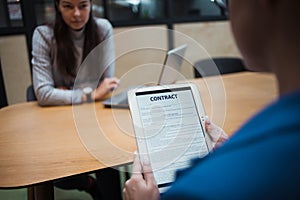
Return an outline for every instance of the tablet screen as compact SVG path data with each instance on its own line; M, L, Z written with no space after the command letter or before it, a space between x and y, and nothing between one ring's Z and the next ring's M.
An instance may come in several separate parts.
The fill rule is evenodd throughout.
M142 134L137 136L137 141L140 153L147 155L152 167L156 181L159 187L167 186L174 181L176 170L188 167L191 159L206 156L209 151L205 139L204 128L201 123L198 111L191 87L188 86L175 88L136 92L135 94L140 117Z

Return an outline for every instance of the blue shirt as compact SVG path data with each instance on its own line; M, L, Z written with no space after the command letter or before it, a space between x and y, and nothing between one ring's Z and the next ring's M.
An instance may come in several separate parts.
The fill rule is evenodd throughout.
M300 199L300 91L282 97L255 116L247 123L229 140L221 147L214 152L203 159L198 161L190 168L179 174L171 189L162 196L162 199L249 199L288 199L292 197L295 199Z

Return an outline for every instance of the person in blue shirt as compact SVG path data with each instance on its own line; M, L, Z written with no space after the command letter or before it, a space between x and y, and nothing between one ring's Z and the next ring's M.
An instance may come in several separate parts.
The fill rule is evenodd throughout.
M126 183L123 191L124 199L230 199L300 199L300 144L300 65L298 59L300 48L300 15L298 10L300 6L300 0L229 0L228 4L231 27L237 44L248 68L255 71L266 71L274 73L277 79L279 95L278 99L273 102L254 116L231 137L212 153L201 160L194 162L193 166L180 173L168 191L162 195L159 194L149 163L141 163L135 158L132 177Z

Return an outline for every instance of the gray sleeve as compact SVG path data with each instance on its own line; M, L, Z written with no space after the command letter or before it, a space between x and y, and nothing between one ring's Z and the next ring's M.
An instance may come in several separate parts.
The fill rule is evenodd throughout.
M53 46L51 46L52 35L52 31L49 27L45 26L41 26L36 28L33 35L32 42L32 63L33 83L35 91L36 96L39 104L43 106L48 105L62 105L75 103L76 104L81 103L82 94L82 90L66 90L56 89L54 86L54 80L52 72L53 59Z
M106 48L105 49L103 52L103 57L102 64L105 68L104 75L103 73L102 79L108 77L112 77L114 76L115 68L115 51L113 35L113 30L112 26L108 20L104 19L96 19L96 22L98 25L99 30L103 38L103 42L100 44L102 45Z

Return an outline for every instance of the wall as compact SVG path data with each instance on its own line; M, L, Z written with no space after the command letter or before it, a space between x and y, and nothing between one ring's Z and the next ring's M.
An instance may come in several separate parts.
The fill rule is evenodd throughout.
M194 78L193 65L194 63L202 59L206 59L212 57L241 57L241 56L237 48L231 31L229 21L217 21L219 22L197 23L192 23L178 24L174 26L174 30L179 32L190 38L195 41L188 40L190 41L188 42L193 44L188 44L189 48L186 54L189 63L184 63L182 69L185 71L181 72L188 78ZM183 43L183 37L176 37L175 40L175 47ZM194 44L197 43L197 45Z
M166 50L168 46L168 33L165 26L151 26L157 29L161 29L160 34L154 34L150 31L139 32L134 30L141 27L114 28L116 52L118 56L116 62L116 76L122 79L124 87L131 85L148 82L156 82L158 77L160 67L163 62ZM220 21L222 22L196 23L175 24L174 28L177 32L191 38L195 43L200 44L207 53L205 56L190 45L186 54L189 62L184 62L181 73L187 78L193 78L193 63L208 56L234 56L241 57L233 40L228 21ZM25 36L23 35L0 37L0 55L1 59L3 76L9 105L26 101L26 92L27 86L31 84L31 75ZM175 37L175 47L186 42L180 37ZM140 49L133 51L142 44L147 47L160 47L155 50L149 48L144 50ZM145 27L147 31L152 27Z
M138 85L146 83L155 83L158 81L160 69L161 69L167 47L167 32L165 26L161 25L161 26L134 27L126 28L114 28L114 36L116 52L116 76L121 79L121 87L126 87L132 85Z
M240 57L240 54L237 48L231 31L229 21L221 21L219 22L197 23L192 23L178 24L174 26L174 29L192 38L206 49L209 55L213 57L222 56L235 56ZM192 57L196 59L200 57L197 54L197 52L194 52ZM179 40L174 42L180 42Z
M176 24L174 27L174 46L176 47L182 44L188 44L188 48L185 55L186 59L183 64L181 72L184 77L189 78L193 78L194 76L193 65L196 61L210 57L222 57L226 56L241 57L233 38L228 21L218 21L220 22L196 23L192 23ZM122 77L127 72L134 69L137 66L147 63L154 63L159 64L163 62L165 51L149 52L151 51L141 51L134 53L129 53L116 60L116 77ZM165 29L164 33L159 36L157 35L153 35L151 30L140 36L139 40L150 41L144 45L149 47L149 43L156 43L152 45L167 49L168 43L166 26L156 26L153 28L160 28ZM134 44L127 41L135 41L133 38L124 38L124 40L118 39L116 42L117 55L118 53L118 48L125 46L130 46L127 48L134 48ZM131 77L130 81L141 82L141 79L148 78L152 75L159 73L157 70L154 72L145 71L139 76ZM141 27L132 27L128 28L115 28L115 35L120 35L121 32L125 33ZM143 76L147 73L149 76Z
M18 103L22 102L26 102L26 91L27 87L31 84L31 77L29 61L27 47L26 39L25 35L17 35L15 36L10 36L0 37L0 53L2 69L3 76L7 99L9 105Z

